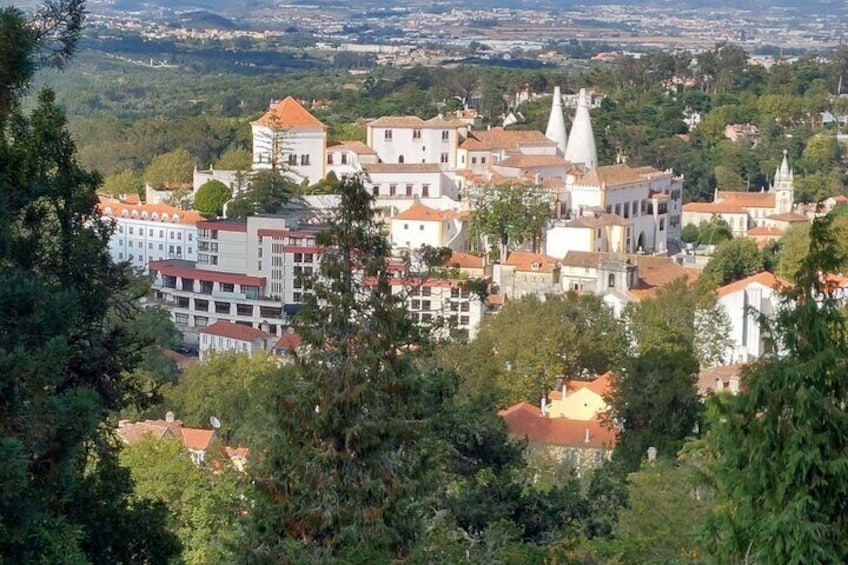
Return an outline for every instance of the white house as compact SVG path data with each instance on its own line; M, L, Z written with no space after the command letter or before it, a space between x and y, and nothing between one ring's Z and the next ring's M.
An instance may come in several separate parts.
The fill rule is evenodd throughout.
M393 247L413 250L422 246L441 247L449 247L455 250L461 250L465 247L466 235L464 231L463 214L453 211L445 211L431 208L417 201L409 208L391 219L391 243Z
M229 351L239 353L245 353L252 357L255 353L269 351L277 339L267 332L242 324L219 321L200 329L199 334L199 356L201 361L207 361L214 352Z
M115 262L127 262L132 266L147 273L149 261L171 259L181 259L192 261L197 260L197 223L204 219L196 212L183 210L164 204L132 204L118 200L101 197L98 206L98 210L104 220L114 222L115 228L109 242L110 255Z
M453 169L457 167L457 150L460 138L468 128L463 122L436 117L425 121L417 116L387 117L377 119L367 123L367 145L375 150L384 163L406 164L415 163L436 164L446 169Z
M283 169L297 181L307 180L312 184L324 178L326 170L326 126L311 114L296 100L290 96L279 102L272 103L270 109L258 120L251 123L253 143L253 169L271 169L274 164L282 170Z
M718 288L718 303L723 307L731 322L731 330L730 337L732 344L726 355L726 360L735 363L746 363L757 359L766 354L774 351L774 344L758 323L759 316L764 316L768 319L774 319L781 304L780 289L789 287L790 283L768 272L763 272Z

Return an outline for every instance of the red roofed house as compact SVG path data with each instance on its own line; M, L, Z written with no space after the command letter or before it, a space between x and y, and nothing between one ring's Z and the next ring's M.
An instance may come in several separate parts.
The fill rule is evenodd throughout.
M722 306L730 319L731 327L730 337L731 343L725 357L725 362L738 363L746 363L757 359L774 350L774 344L762 330L758 321L758 316L763 315L768 319L774 319L781 304L780 290L789 287L790 283L768 272L762 272L757 274L724 286L718 289L718 304Z
M493 266L493 276L495 284L511 299L516 299L526 295L532 295L543 296L561 291L560 285L561 265L556 259L543 254L516 251L509 254L501 264Z
M218 321L199 330L199 355L201 362L206 361L217 351L228 351L240 353L246 353L250 356L260 352L269 351L272 343L276 341L270 333L246 325L224 321Z
M324 178L326 169L326 126L311 114L296 100L290 96L281 101L272 103L268 111L257 120L251 123L253 142L253 169L270 169L274 162L299 182L306 179L312 184Z
M578 473L601 465L611 457L616 441L616 430L607 427L599 418L608 408L603 396L609 392L611 373L607 373L592 381L564 381L561 389L550 393L539 407L525 402L519 403L499 412L512 434L527 439L531 445L542 447L558 459L570 463Z
M755 192L717 191L712 203L692 202L683 206L683 225L693 224L697 226L709 222L716 216L727 222L734 237L744 237L751 227L774 227L783 231L790 222L803 220L793 212L794 200L794 171L789 167L787 154L784 150L783 160L775 174L774 181L769 191Z
M184 427L182 421L175 419L174 412L168 412L163 420L146 420L138 422L120 421L117 430L117 434L125 444L133 444L147 437L155 439L179 439L191 455L194 462L199 465L206 461L207 452L217 441L215 430Z
M465 248L467 238L464 232L463 215L457 212L432 208L416 201L411 207L393 217L391 221L391 243L393 247L414 250L422 246L441 247L449 247L455 250L460 250Z

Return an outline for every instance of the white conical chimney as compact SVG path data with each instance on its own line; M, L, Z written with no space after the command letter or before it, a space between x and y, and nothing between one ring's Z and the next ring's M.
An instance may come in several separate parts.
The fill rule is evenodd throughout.
M552 106L545 135L548 139L556 143L559 153L564 154L566 150L567 142L567 135L563 112L561 89L558 85L554 90Z
M589 98L585 89L581 89L578 96L577 107L574 120L565 153L565 159L573 163L581 163L589 169L597 168L598 164L596 145L589 112Z

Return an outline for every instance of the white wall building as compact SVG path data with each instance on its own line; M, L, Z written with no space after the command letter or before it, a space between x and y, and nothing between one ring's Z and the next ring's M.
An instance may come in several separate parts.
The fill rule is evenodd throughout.
M452 211L445 211L431 208L417 201L409 208L391 219L391 243L393 247L411 250L415 250L422 246L441 247L449 247L454 250L460 251L465 248L467 240L463 227L462 214Z
M181 210L164 204L128 204L115 199L101 198L97 208L103 219L115 222L115 228L109 242L110 255L115 262L128 262L131 266L146 272L149 262L166 259L182 259L194 262L197 258L197 223L204 219L197 212Z
M244 353L252 356L258 353L269 351L276 342L277 338L266 332L248 325L223 321L218 321L199 330L199 357L201 362L207 361L216 352L228 351L238 353Z
M789 283L768 272L763 272L727 285L718 289L718 304L722 306L729 317L731 324L730 338L733 342L726 354L726 361L733 363L747 363L774 351L774 344L758 323L758 317L762 315L769 319L773 319L777 313L781 303L780 289L788 287Z
M467 131L467 125L459 121L447 120L440 117L424 120L416 116L405 116L401 117L382 117L367 123L367 145L375 150L383 163L416 163L437 164L446 169L453 169L457 167L457 150L460 138Z
M326 171L326 126L311 114L296 100L290 96L277 103L273 103L267 113L251 124L253 140L253 169L271 169L274 164L283 169L298 182L307 179L309 183L315 183L324 178Z

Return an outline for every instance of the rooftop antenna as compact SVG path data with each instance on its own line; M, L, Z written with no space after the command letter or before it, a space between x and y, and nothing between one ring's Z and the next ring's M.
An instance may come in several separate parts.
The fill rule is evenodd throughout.
M209 420L210 424L211 425L213 429L217 430L221 428L221 423L217 417L215 416L211 416Z

